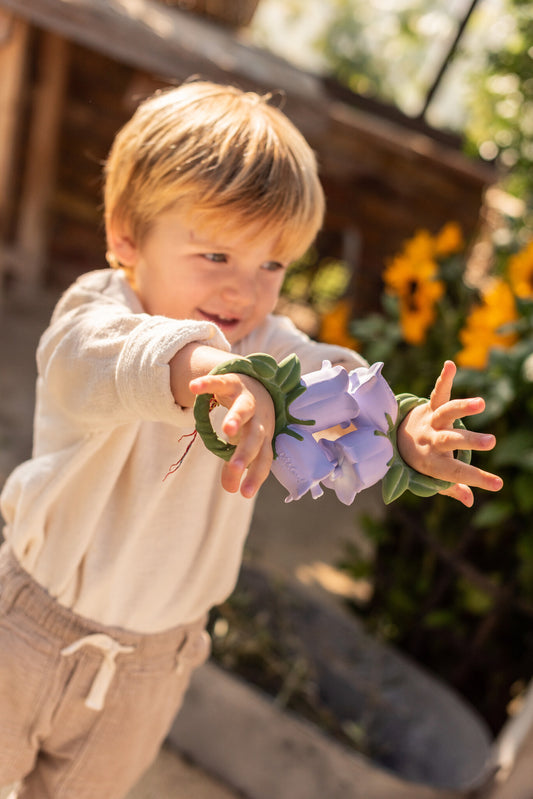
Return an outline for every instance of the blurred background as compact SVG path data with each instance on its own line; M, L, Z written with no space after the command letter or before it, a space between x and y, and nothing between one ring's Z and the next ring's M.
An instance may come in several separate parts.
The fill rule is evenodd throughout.
M533 535L532 531L533 413L533 4L528 0L180 0L77 0L0 0L0 323L10 350L4 353L0 420L1 480L30 450L34 344L59 293L80 273L106 266L100 173L114 135L145 95L194 75L271 93L317 152L328 208L325 224L314 247L289 271L279 307L313 337L358 348L370 362L384 360L384 373L395 390L427 395L445 357L458 362L457 394L480 394L488 400L485 413L470 424L498 434L498 448L475 462L504 476L505 487L497 496L478 495L472 512L441 496L427 501L406 495L385 510L377 493L345 510L328 505L328 522L337 532L325 548L323 528L315 551L303 534L297 556L282 547L295 520L272 515L272 501L259 506L248 554L268 561L272 545L283 562L335 595L377 640L398 648L459 692L475 708L495 736L523 706L533 669ZM257 681L273 656L267 651L255 656ZM235 606L228 605L220 614L238 625ZM280 692L286 677L280 664L274 689ZM313 527L314 508L298 511ZM219 662L229 662L221 640Z

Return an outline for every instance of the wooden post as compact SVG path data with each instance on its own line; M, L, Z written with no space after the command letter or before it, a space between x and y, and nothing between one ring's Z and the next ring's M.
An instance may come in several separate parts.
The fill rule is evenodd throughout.
M19 288L26 292L37 288L41 281L46 258L47 230L49 207L55 180L59 133L66 86L68 54L68 44L65 39L54 34L43 32L39 65L39 74L32 111L24 179L17 232L17 262L15 276Z
M16 154L16 142L20 128L21 104L23 90L29 26L27 22L0 8L0 246L5 247L5 241L13 203L12 192L13 167Z

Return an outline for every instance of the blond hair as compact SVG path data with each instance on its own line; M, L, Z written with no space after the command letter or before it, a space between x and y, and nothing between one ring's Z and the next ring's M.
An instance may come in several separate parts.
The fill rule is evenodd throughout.
M235 229L260 224L261 229L277 233L280 252L286 256L299 257L314 240L323 220L324 200L314 155L304 138L284 114L270 103L272 96L242 91L236 87L197 81L183 84L179 87L158 92L140 105L130 120L117 134L105 167L105 212L107 225L115 220L125 226L135 242L139 244L157 215L175 204L187 211L200 211L206 226Z

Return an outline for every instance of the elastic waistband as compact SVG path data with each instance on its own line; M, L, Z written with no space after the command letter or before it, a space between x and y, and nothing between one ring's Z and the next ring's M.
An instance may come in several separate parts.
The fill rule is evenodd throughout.
M0 613L14 608L32 619L41 630L57 640L57 645L63 648L86 636L100 634L111 637L123 647L134 647L137 656L144 658L152 658L176 652L187 639L204 630L207 620L206 616L194 622L156 633L137 633L118 627L108 626L78 615L58 602L22 568L7 542L0 547Z

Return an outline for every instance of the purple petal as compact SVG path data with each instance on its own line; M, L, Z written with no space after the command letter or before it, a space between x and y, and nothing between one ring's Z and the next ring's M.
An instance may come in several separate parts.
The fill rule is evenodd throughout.
M346 370L341 366L332 367L330 362L325 359L321 369L302 376L301 382L307 389L290 404L289 411L294 418L305 420L314 420L314 424L304 427L309 431L318 431L327 429L336 425L347 422L357 414L358 404L349 391L350 379Z
M356 495L365 488L356 471L348 461L345 461L338 466L330 476L323 481L324 486L335 491L337 497L343 504L348 505L352 504Z
M396 399L389 385L381 373L384 363L378 362L369 367L360 367L353 370L349 376L350 386L349 391L356 400L359 407L359 413L354 421L357 426L363 425L386 432L388 431L388 423L384 414L389 414L394 424L397 418L398 408Z
M336 465L329 460L328 455L318 444L306 428L298 427L298 432L303 436L303 440L299 440L287 434L281 434L277 436L275 445L277 457L273 460L271 471L277 479L289 492L286 502L299 499L309 490L314 498L321 496L323 492L319 483L332 472Z
M322 440L318 443L331 460L338 464L332 475L323 481L324 486L335 490L339 500L345 504L351 504L356 494L379 481L386 473L388 469L387 465L393 454L393 448L389 439L385 436L375 434L373 428L363 427L346 434L335 441Z
M277 456L272 465L272 472L289 493L286 502L300 498L309 490L314 498L323 495L321 483L334 491L341 502L351 504L356 494L380 480L387 471L387 465L393 454L392 444L386 436L376 435L375 431L388 432L387 413L395 423L397 416L397 402L391 389L381 373L383 363L376 363L369 367L361 367L348 374L342 366L333 367L329 361L324 361L321 369L303 376L301 382L307 390L292 402L289 410L292 417L304 420L314 419L313 426L293 424L289 427L302 435L303 441L282 433L276 439ZM358 428L333 441L321 439L317 442L312 434L340 425L347 427L353 419Z

